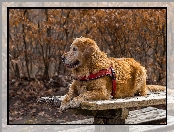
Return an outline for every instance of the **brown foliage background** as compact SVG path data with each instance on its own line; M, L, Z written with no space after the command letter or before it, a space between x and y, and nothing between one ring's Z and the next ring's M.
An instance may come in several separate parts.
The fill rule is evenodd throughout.
M70 71L65 68L61 61L61 55L68 50L74 38L82 36L91 38L95 40L102 51L107 52L109 56L120 58L121 57L132 57L141 63L146 67L148 76L147 83L154 84L166 85L166 9L9 9L9 73L10 81L15 78L40 79L51 80L54 76L69 75Z

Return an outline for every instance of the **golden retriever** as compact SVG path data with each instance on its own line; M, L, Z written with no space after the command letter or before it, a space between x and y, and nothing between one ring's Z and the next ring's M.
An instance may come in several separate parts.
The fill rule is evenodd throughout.
M121 59L107 57L106 53L102 52L97 45L96 42L89 38L81 37L75 39L71 45L69 52L65 53L62 57L63 61L67 67L72 70L72 75L75 79L70 86L69 91L66 95L61 103L60 110L63 111L69 108L79 107L82 101L95 100L106 100L111 98L112 87L112 80L110 76L103 76L96 79L90 80L81 81L76 78L88 77L90 74L94 74L98 72L103 69L107 69L112 66L115 71L116 77L116 89L114 98L122 98L134 96L135 94L142 95L142 96L146 95L146 69L141 64L137 62L132 58L119 58Z

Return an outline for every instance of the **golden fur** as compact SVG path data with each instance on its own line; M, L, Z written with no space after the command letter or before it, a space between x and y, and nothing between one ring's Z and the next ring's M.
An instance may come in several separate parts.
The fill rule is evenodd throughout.
M142 66L132 58L111 58L107 57L106 53L102 52L97 45L96 42L89 38L80 37L75 39L72 44L69 52L65 53L63 56L66 65L69 66L72 70L72 76L77 78L78 77L88 76L91 73L96 73L101 70L109 68L111 65L115 69L116 75L116 96L113 98L122 98L134 96L136 94L142 95L142 96L146 95L146 71L145 67ZM112 82L110 77L106 76L94 80L84 81L82 81L74 80L69 89L69 91L66 95L61 104L60 110L65 110L69 108L79 107L81 102L87 100L103 100L110 99L112 90ZM77 66L75 67L70 67L71 66Z

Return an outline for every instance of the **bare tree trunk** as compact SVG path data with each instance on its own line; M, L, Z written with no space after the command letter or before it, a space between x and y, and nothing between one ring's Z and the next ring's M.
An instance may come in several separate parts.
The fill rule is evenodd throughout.
M49 80L49 67L50 63L49 60L50 56L49 58L49 51L48 53L49 47L49 43L46 42L45 54L44 61L45 68L44 71L44 75L43 75L46 80ZM51 27L50 27L48 28L47 29L47 37L51 37ZM48 21L48 9L45 9L46 21Z
M20 73L19 68L17 63L15 66L15 76L18 78L20 78Z
M25 55L25 59L27 72L28 77L30 78L29 65L29 63L27 51L27 45L25 39L25 35L23 35L24 49L25 49L24 53ZM24 16L27 17L26 14L27 16L27 10L28 9L24 10ZM23 34L25 34L24 31L25 26L26 25L22 24L23 32Z

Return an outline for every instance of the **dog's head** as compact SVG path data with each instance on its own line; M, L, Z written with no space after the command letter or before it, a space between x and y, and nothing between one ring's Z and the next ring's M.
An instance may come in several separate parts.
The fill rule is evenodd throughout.
M78 68L80 66L85 65L83 64L88 62L87 61L93 53L97 50L99 50L99 49L96 43L92 39L83 37L79 37L81 38L76 38L73 42L70 47L70 51L66 53L63 55L62 56L62 60L66 65L69 68Z

